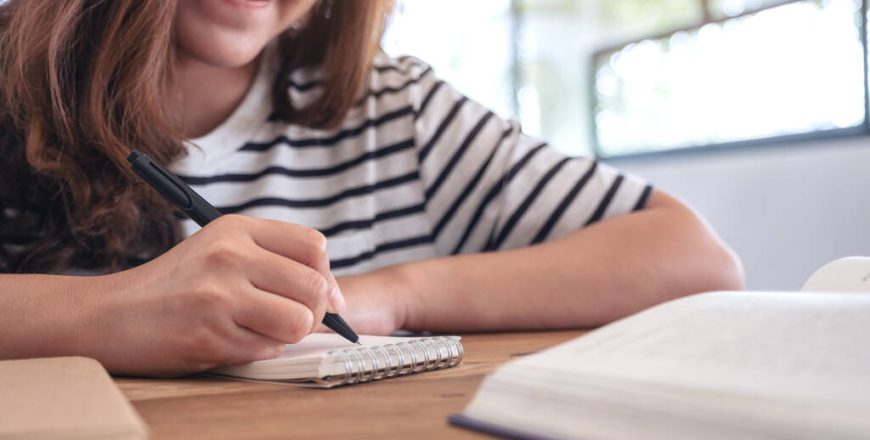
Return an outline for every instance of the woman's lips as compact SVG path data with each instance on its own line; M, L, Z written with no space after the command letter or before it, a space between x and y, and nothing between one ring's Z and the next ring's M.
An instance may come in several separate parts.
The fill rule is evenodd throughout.
M249 8L256 9L263 8L269 5L272 0L223 0L226 2L234 6L244 8Z

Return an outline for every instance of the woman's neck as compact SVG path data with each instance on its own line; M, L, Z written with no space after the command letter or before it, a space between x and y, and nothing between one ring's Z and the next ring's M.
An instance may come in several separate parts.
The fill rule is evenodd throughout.
M216 67L180 55L177 65L176 90L180 98L181 109L179 131L188 139L199 137L207 134L224 122L242 102L255 78L259 64L260 57L245 65L238 67Z

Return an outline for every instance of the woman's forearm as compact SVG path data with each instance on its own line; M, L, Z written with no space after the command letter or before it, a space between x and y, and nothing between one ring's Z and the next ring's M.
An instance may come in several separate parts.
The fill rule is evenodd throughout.
M594 326L614 320L671 298L711 290L741 289L743 284L742 268L736 258L697 216L677 201L663 194L655 194L645 210L595 224L564 238L526 248L504 252L457 256L411 263L387 269L382 273L401 281L403 328L440 331L552 328Z
M297 225L226 214L152 261L124 271L94 277L71 277L36 275L0 275L0 359L43 356L80 355L96 358L112 373L158 375L171 375L202 371L221 365L243 363L280 356L285 344L297 342L313 330L322 319L334 294L339 294L328 276L315 268L328 268L325 239L319 232Z
M88 318L90 299L100 287L104 278L98 277L83 277L48 275L0 275L0 349L0 359L69 355L82 354L84 335L88 330Z

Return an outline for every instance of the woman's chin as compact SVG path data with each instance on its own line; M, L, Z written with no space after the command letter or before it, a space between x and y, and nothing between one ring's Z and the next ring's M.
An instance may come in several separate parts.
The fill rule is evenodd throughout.
M197 44L190 47L181 46L179 49L183 59L195 61L214 67L225 68L235 68L244 66L255 60L269 42L264 38L262 41L242 38L230 38L231 43L225 44Z
M238 67L243 66L255 59L269 41L289 28L291 24L304 18L313 8L316 0L182 0L177 3L175 22L175 30L179 50L193 58L217 67Z

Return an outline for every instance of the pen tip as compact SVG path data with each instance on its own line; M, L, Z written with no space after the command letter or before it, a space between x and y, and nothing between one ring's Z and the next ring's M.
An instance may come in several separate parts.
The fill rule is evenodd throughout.
M361 342L357 341L355 343L356 345L360 345L361 346L362 345Z

